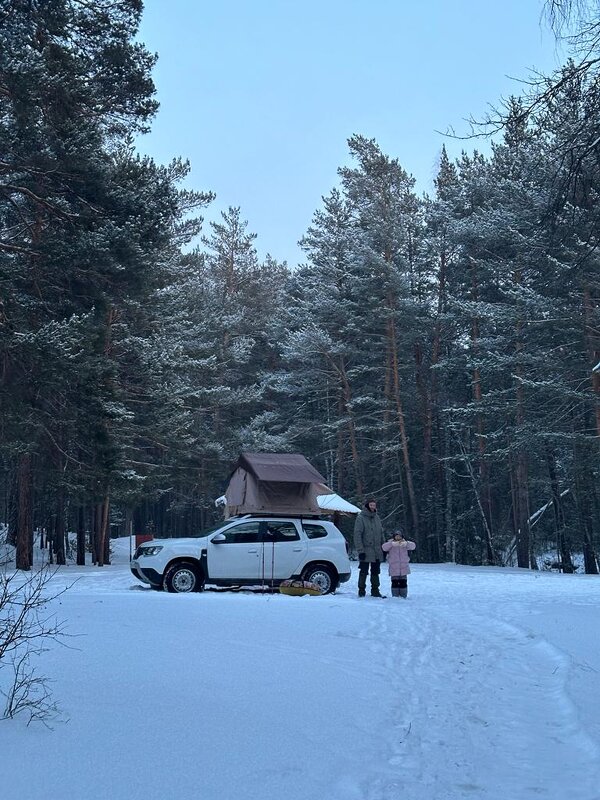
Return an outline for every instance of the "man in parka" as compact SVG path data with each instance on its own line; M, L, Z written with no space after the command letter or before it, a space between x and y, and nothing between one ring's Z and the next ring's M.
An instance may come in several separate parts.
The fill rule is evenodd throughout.
M380 565L384 558L382 547L385 541L382 523L377 513L377 506L374 498L368 498L364 508L357 517L354 530L354 543L359 559L359 568L358 593L359 597L364 597L366 592L366 580L370 567L371 597L383 597L380 593Z

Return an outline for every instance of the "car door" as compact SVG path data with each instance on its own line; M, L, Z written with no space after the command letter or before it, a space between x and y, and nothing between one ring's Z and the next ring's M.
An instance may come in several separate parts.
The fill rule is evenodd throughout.
M222 580L241 580L246 581L259 580L261 572L263 541L262 523L258 520L239 523L210 538L207 547L207 562L209 579Z
M304 560L308 546L306 538L300 535L297 525L292 521L266 521L264 552L265 578L270 579L281 580L289 578L296 573Z

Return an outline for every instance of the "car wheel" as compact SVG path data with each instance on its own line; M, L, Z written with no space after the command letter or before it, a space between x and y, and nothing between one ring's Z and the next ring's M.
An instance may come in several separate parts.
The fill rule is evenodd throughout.
M327 594L333 592L336 587L336 582L335 577L331 568L324 565L314 565L306 569L303 574L303 580L315 583L321 591L321 594Z
M187 562L179 562L169 568L166 572L164 578L164 586L168 592L175 593L183 593L201 591L203 587L199 569L193 563Z

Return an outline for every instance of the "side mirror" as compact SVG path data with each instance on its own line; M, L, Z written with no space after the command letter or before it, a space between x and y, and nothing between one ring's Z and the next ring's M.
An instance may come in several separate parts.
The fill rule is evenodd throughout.
M215 544L223 543L227 541L225 534L221 533L216 535L212 538L211 542Z

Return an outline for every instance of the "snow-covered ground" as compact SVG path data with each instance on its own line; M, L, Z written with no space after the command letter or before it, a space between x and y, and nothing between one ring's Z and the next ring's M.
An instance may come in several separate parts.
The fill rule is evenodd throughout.
M508 800L599 800L600 792L600 578L445 565L413 567L409 599L357 599L355 577L334 596L302 598L244 593L164 594L145 589L127 572L128 540L123 541L110 568L66 567L52 580L57 588L78 579L55 603L57 615L76 638L44 655L40 667L50 678L64 718L49 729L20 717L0 722L0 796L9 800L149 800L177 797L212 800L325 797L329 800Z

